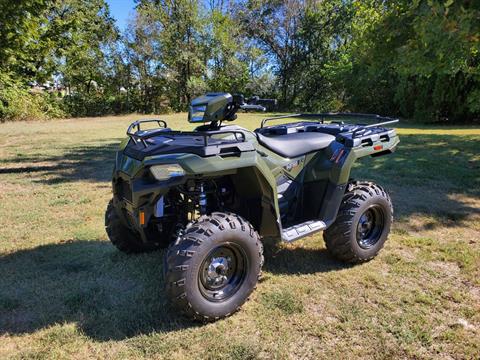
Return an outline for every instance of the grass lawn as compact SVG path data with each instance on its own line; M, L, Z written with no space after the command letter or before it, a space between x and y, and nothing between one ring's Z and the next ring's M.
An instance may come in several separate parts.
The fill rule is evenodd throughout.
M371 179L386 187L392 195L395 211L395 224L384 249L376 259L360 266L347 266L331 259L325 249L321 235L267 251L264 275L255 292L240 312L225 320L206 325L191 323L170 312L165 302L161 264L163 252L128 256L117 251L107 240L103 223L104 210L111 195L110 180L115 148L124 135L127 126L136 116L42 122L0 123L0 358L161 358L172 359L195 358L267 359L276 358L404 358L479 359L480 353L480 128L436 128L405 123L400 126L401 143L396 154L364 161L353 169L354 178ZM171 127L189 129L185 114L165 116ZM259 122L260 115L240 114L239 124L253 129Z

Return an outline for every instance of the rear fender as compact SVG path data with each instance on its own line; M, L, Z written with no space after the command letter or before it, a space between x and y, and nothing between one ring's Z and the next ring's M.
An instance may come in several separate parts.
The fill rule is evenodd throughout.
M348 147L338 142L334 142L330 147L328 157L329 155L332 166L329 176L330 181L334 184L340 185L348 182L351 170L355 162L362 157L369 156L376 157L392 153L396 148L400 141L397 135L387 138L383 138L370 142L361 144L354 147Z
M304 183L306 184L324 179L328 179L319 210L318 216L328 227L334 222L348 183L353 165L360 158L367 156L375 157L384 155L394 151L399 142L397 135L386 138L384 137L375 139L370 142L363 142L354 147L350 147L338 141L334 141L328 148L311 156L307 161L307 165L304 175ZM311 195L310 200L315 199Z

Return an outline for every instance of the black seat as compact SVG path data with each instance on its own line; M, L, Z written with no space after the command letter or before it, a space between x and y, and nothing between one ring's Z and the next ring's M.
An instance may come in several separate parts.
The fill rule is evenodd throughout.
M257 137L260 144L280 155L289 158L300 156L307 153L317 151L325 148L329 146L331 142L335 140L335 136L323 133L313 132L300 132L282 135L268 136L263 135L257 132Z

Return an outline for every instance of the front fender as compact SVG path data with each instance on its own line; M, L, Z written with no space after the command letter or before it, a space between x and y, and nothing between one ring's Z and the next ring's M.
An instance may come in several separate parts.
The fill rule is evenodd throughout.
M241 191L240 196L249 196L246 192L251 191L261 197L260 201L262 208L262 217L258 230L262 236L278 236L280 233L280 215L277 198L276 182L274 176L268 166L259 154L255 151L249 151L243 152L238 156L223 157L219 156L201 157L195 154L190 154L186 153L180 154L159 155L145 158L142 164L146 167L159 164L179 164L186 172L186 178L213 178L225 176L230 176L240 184L251 183L253 188Z

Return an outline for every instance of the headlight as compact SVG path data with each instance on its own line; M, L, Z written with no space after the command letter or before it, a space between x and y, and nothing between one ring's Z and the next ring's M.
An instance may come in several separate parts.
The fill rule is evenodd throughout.
M185 172L181 166L174 164L167 164L165 165L155 165L150 167L150 170L153 176L158 180L166 180L170 178L185 176Z

